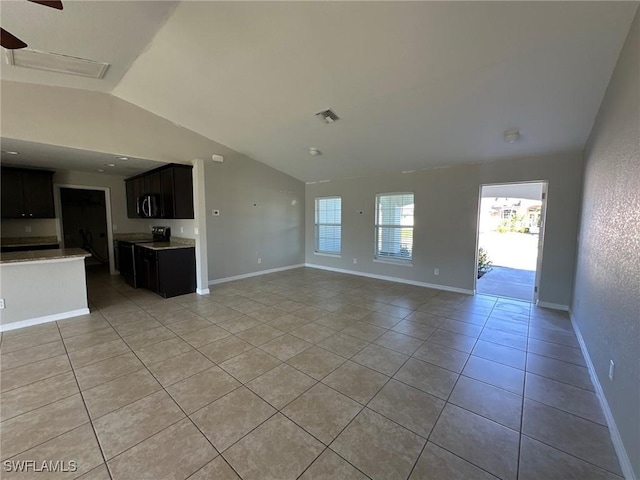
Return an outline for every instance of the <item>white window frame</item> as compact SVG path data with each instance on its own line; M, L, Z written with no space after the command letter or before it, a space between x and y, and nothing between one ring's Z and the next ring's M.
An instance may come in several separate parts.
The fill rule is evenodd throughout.
M415 192L389 192L385 193L376 194L375 204L374 245L374 261L405 264L410 264L413 260L414 229L415 227ZM414 208L412 225L394 224L383 224L379 223L379 212L380 198L388 196L403 196L406 195L411 195L413 198L413 202ZM381 228L411 229L411 250L409 256L404 257L387 255L381 254L380 249L381 239L380 241Z
M314 253L320 255L337 256L341 256L342 250L342 196L324 196L324 197L315 197L314 224L315 231L314 234ZM319 204L321 200L334 200L336 199L340 201L340 223L319 223ZM321 226L340 227L339 249L336 251L320 250L320 240L319 235Z

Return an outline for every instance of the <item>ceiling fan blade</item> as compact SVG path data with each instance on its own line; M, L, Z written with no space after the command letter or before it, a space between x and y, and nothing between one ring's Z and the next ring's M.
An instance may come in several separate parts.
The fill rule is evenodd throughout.
M52 8L60 10L63 10L63 6L62 1L58 0L27 0L30 1L30 2L46 6Z
M1 30L0 41L1 46L7 49L19 49L27 47L27 44L7 31L2 28Z

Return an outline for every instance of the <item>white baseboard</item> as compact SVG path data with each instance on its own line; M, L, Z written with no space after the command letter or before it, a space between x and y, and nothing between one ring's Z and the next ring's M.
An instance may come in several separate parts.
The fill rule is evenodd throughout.
M262 275L284 271L304 267L304 264L296 264L293 265L265 270L258 271L234 276L211 280L209 282L209 286L215 285L232 281L244 279Z
M315 264L307 263L303 265L306 267L359 276L395 282L440 290L471 295L474 294L473 290L465 289L443 285L421 282L397 277L393 277L384 275L380 275L363 272L345 269L331 267Z
M196 289L196 293L199 295L205 295L210 294L210 289L208 288L204 288L206 289Z
M573 328L575 332L589 372L602 408L609 430L612 442L619 461L622 472L626 480L637 480L633 468L622 440L614 418L591 359L585 342L578 325L573 316L572 312L570 312L570 317Z
M75 317L90 314L90 311L87 307L82 309L79 309L46 316L34 318L16 322L0 325L0 332L4 332L26 327L42 324Z
M569 306L567 305L540 301L538 300L535 304L539 307L552 309L569 312Z

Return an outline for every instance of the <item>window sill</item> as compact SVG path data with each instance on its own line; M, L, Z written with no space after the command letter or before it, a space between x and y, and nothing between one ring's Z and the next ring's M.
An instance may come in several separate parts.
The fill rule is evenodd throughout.
M314 252L314 255L321 256L336 258L342 258L342 255L340 254L335 254L319 252Z
M411 261L407 261L390 259L382 259L374 258L373 261L375 263L380 263L387 264L396 265L400 266L413 267L413 263Z

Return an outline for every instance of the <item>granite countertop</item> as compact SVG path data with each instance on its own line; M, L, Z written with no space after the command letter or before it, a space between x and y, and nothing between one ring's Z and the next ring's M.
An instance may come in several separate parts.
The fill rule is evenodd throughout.
M59 244L59 239L55 236L33 236L31 237L4 237L0 239L0 245L4 247L15 247L28 246L32 245L35 246L42 245Z
M118 241L120 240L124 241L145 240L151 240L153 236L149 233L119 233L114 235L114 241Z
M15 263L20 263L38 261L59 259L72 258L82 258L89 257L92 255L81 248L66 248L64 249L57 249L15 252L8 252L0 254L0 264Z
M172 241L166 242L160 242L144 243L138 244L138 246L149 249L154 250L183 249L184 248L195 248L195 241L189 242L185 241L181 239L181 240Z

